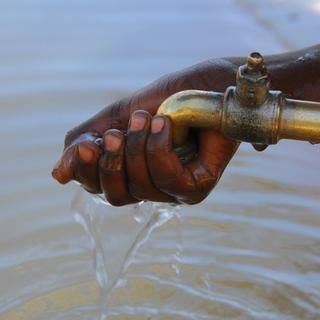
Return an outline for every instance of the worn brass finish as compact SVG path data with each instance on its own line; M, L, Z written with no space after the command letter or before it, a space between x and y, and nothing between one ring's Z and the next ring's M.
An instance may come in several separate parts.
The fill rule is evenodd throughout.
M320 103L303 101L299 100L285 99L285 106L282 108L281 115L279 118L279 122L278 139L284 139L305 140L309 141L313 143L320 143Z
M174 146L181 146L186 140L189 128L194 127L212 127L219 128L221 123L224 94L197 90L185 90L187 91L182 91L171 96L162 103L158 110L158 114L163 114L169 116L172 120L174 124L173 132L174 142Z
M288 99L279 91L269 91L270 80L262 56L258 53L251 53L248 58L247 64L238 69L236 81L236 86L228 87L225 93L221 93L193 90L182 91L171 96L163 102L157 113L169 116L174 124L173 138L175 147L183 145L186 141L189 128L193 127L202 128L211 128L221 131L227 138L258 144L275 144L281 139L289 139L309 141L315 143L320 143L320 102L303 101Z

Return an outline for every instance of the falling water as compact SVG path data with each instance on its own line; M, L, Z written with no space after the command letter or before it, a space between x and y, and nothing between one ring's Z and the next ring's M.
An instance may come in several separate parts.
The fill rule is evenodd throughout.
M76 193L72 202L72 207L75 212L74 216L76 221L82 226L88 235L92 246L93 251L96 280L101 290L101 297L99 303L100 314L97 320L103 320L107 319L108 309L108 297L113 289L123 285L126 277L126 271L134 260L137 252L142 245L149 240L150 234L158 228L171 221L175 224L176 236L176 249L173 254L172 267L178 277L179 275L179 260L182 249L181 238L181 206L158 203L143 202L120 209L116 209L106 202L102 196L92 195L86 193L83 189L79 188ZM108 232L108 238L119 239L122 245L113 248L109 241L106 241L105 236ZM120 224L116 228L112 228L115 218Z
M282 1L227 0L223 1L203 0L120 1L84 0L72 1L58 0L0 1L1 49L0 96L1 100L0 134L2 138L1 160L0 287L0 320L97 320L107 316L109 320L209 319L309 320L320 319L320 147L296 142L282 142L260 154L244 143L228 167L217 187L204 202L196 206L185 206L182 210L145 204L137 207L114 208L89 195L80 192L73 203L76 218L88 232L75 222L69 208L75 186L71 184L62 188L51 179L50 172L61 151L65 132L87 119L107 104L126 96L162 75L212 57L243 56L254 49L266 54L287 51L281 40L286 39L297 49L319 42L319 14L310 10L312 0Z

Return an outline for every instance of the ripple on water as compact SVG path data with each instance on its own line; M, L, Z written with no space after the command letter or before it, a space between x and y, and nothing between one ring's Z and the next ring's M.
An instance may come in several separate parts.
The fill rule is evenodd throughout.
M70 196L76 189L73 185L62 188L50 179L51 167L60 153L65 132L99 110L104 105L144 85L160 75L213 56L242 55L252 50L252 43L266 52L285 50L274 39L274 35L240 10L233 1L184 0L138 1L27 1L0 1L1 67L0 79L1 199L0 250L0 320L59 320L197 319L266 319L295 320L320 318L320 206L319 147L306 144L282 142L263 153L255 153L250 146L243 145L229 166L215 191L203 204L179 209L146 203L139 207L113 208L98 199L80 192L74 202L76 224L69 209ZM212 46L212 41L204 41L199 35L208 33L220 46ZM238 29L242 37L235 36Z

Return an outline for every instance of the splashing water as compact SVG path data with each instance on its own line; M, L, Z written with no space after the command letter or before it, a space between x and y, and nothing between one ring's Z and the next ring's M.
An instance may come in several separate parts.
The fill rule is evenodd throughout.
M122 208L115 208L105 201L103 197L89 194L79 187L74 197L72 204L72 208L75 212L74 216L76 221L81 225L89 236L94 253L94 264L96 276L96 280L101 290L100 308L101 312L98 320L106 320L108 313L108 299L113 289L124 286L126 281L126 272L134 260L137 252L148 240L151 233L165 224L171 222L174 224L176 241L176 249L172 255L172 268L177 276L179 276L179 268L180 256L182 251L181 220L181 206L159 203L143 202Z
M92 319L101 320L128 319L204 319L289 319L286 315L292 315L291 319L316 319L319 314L319 294L318 251L319 235L314 226L299 223L299 228L293 228L293 224L283 224L284 219L279 219L280 211L275 212L281 227L274 234L266 217L271 213L259 209L263 214L261 218L254 218L245 211L232 214L229 194L222 193L210 211L198 210L193 207L175 207L168 205L148 202L120 208L111 207L102 198L90 195L81 189L77 192L72 205L76 212L75 218L83 227L91 239L96 276L96 280L100 288L100 297ZM243 204L240 210L251 210ZM276 233L278 240L272 240ZM305 248L297 252L298 247ZM290 212L291 220L294 213Z

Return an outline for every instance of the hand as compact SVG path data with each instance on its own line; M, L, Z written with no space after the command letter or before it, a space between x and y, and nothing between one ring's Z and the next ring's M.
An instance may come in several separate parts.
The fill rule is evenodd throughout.
M200 64L186 70L166 76L155 82L131 96L112 104L90 119L66 134L64 153L52 172L54 178L63 184L73 180L80 182L85 189L92 193L104 193L107 200L114 205L123 205L143 200L185 203L197 203L204 199L216 184L240 143L224 138L220 133L206 129L197 130L198 154L195 160L186 165L182 165L172 148L171 140L172 130L172 124L167 117L154 116L160 104L169 96L178 91L189 89L194 89L224 91L226 87L234 82L236 67L223 60L217 60ZM97 138L102 138L102 149L95 142Z
M172 125L169 118L162 116L153 117L146 111L138 110L132 114L126 136L121 131L112 129L107 131L103 137L103 152L99 163L100 183L106 197L113 205L121 205L135 202L139 200L148 200L161 202L182 203L197 203L204 199L212 189L219 179L224 169L238 146L235 141L228 141L215 131L209 130L202 130L198 132L199 146L198 158L186 165L182 165L172 147Z
M60 183L66 183L73 179L79 181L87 191L94 193L103 192L112 205L121 205L143 200L196 203L204 199L217 182L238 147L239 143L225 138L220 134L212 130L197 129L198 149L198 156L192 163L183 166L172 151L171 138L171 123L167 118L163 118L163 129L157 133L149 129L159 124L159 117L154 118L155 113L164 99L176 92L189 89L211 90L222 92L230 85L234 85L236 72L239 66L245 63L246 58L226 58L206 61L185 70L166 76L134 94L107 107L95 116L69 132L65 139L65 149L61 159L53 170L53 175ZM265 61L271 78L271 88L282 91L287 97L293 98L319 101L320 45L298 51L266 57ZM147 118L144 129L138 130L132 129L133 117L142 114ZM96 139L103 136L103 150L95 143ZM261 150L267 146L254 146ZM123 134L128 130L127 136Z

